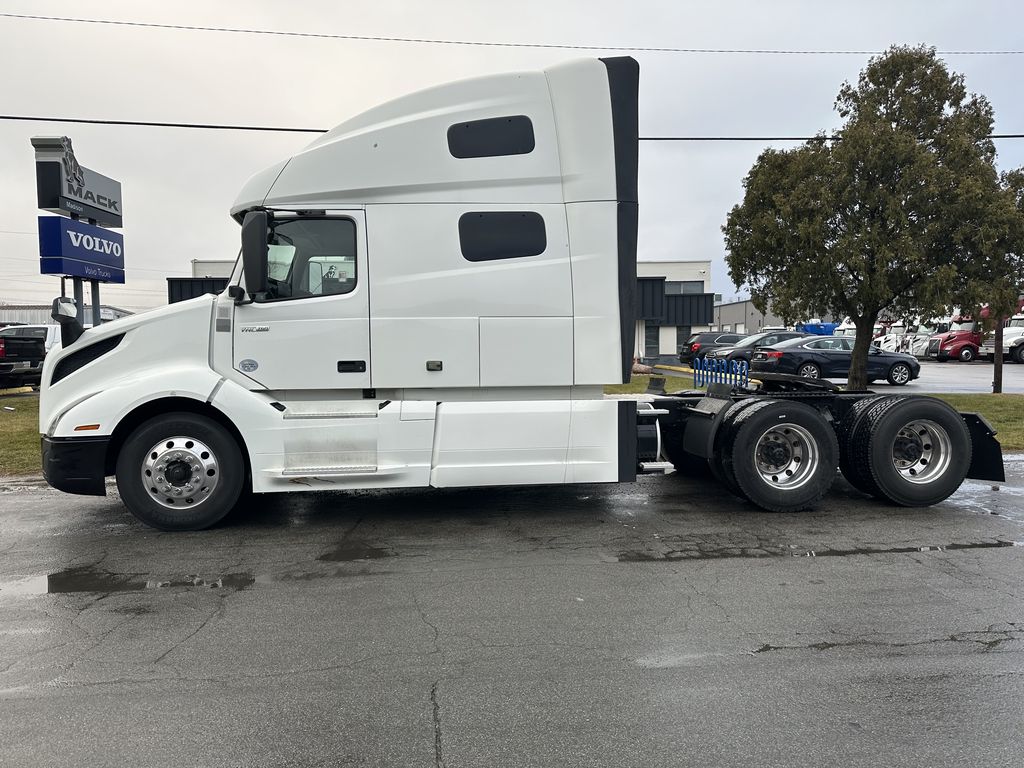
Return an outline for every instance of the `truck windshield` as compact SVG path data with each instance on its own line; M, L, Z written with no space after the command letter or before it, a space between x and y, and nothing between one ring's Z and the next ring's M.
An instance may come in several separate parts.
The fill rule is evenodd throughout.
M961 331L974 332L975 323L972 321L960 321L951 323L949 330L952 332Z
M1014 318L1007 323L1007 327L1024 327L1024 318Z

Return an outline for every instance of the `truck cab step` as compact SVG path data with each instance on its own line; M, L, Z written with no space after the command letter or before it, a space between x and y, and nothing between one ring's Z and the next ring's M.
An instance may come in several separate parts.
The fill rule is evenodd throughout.
M641 462L641 474L658 474L667 475L676 472L674 465L670 462L666 461L656 461L654 462Z
M280 473L282 477L319 477L343 475L364 474L369 474L376 473L379 468L375 465L360 466L322 467L301 467L285 469Z
M283 414L283 419L287 420L310 419L355 419L378 418L378 413L377 409L371 412L347 412L313 411L307 412L295 411L288 409Z

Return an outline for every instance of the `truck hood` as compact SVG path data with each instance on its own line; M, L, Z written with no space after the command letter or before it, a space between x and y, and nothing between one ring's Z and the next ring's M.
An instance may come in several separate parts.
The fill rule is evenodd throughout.
M135 314L104 323L99 326L87 329L77 341L67 349L72 351L107 337L125 333L140 326L175 320L185 315L191 315L197 312L209 315L217 298L212 295L204 295L199 297Z

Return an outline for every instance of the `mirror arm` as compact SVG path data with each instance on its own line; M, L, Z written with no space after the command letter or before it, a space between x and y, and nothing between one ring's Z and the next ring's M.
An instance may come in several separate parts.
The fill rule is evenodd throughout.
M253 303L253 298L246 299L247 295L245 289L240 286L242 285L232 285L228 287L228 295L233 301L236 306L241 305L249 304Z

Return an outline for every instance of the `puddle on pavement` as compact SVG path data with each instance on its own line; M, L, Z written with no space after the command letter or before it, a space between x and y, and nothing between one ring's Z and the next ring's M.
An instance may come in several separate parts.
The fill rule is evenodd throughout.
M321 555L317 559L324 562L349 562L359 560L380 559L395 556L391 550L375 546L363 541L344 541L337 547Z
M89 567L62 570L55 573L6 582L0 582L0 592L1 596L83 593L110 593L181 587L208 589L243 589L255 583L255 577L248 573L234 573L212 578L204 578L192 575L169 579L153 579L144 574L127 574L102 571Z
M178 588L224 590L243 590L255 584L267 584L365 576L381 576L391 572L361 569L353 571L351 567L337 567L329 571L306 571L256 575L245 572L233 573L213 578L207 578L191 575L177 578L157 579L148 574L114 573L89 567L63 570L55 573L0 582L0 597L85 593L106 594ZM366 547L332 552L319 559L327 560L336 558L338 562L386 557L392 556L389 551L371 547L368 555ZM145 613L152 611L147 607L129 607L118 611Z
M830 548L819 550L792 547L786 548L735 548L676 550L663 553L638 551L622 552L617 555L617 562L673 562L703 560L742 559L759 559L776 557L842 557L860 555L875 555L915 553L1015 547L1024 547L1024 541L1004 540L995 541L917 546L842 549Z

